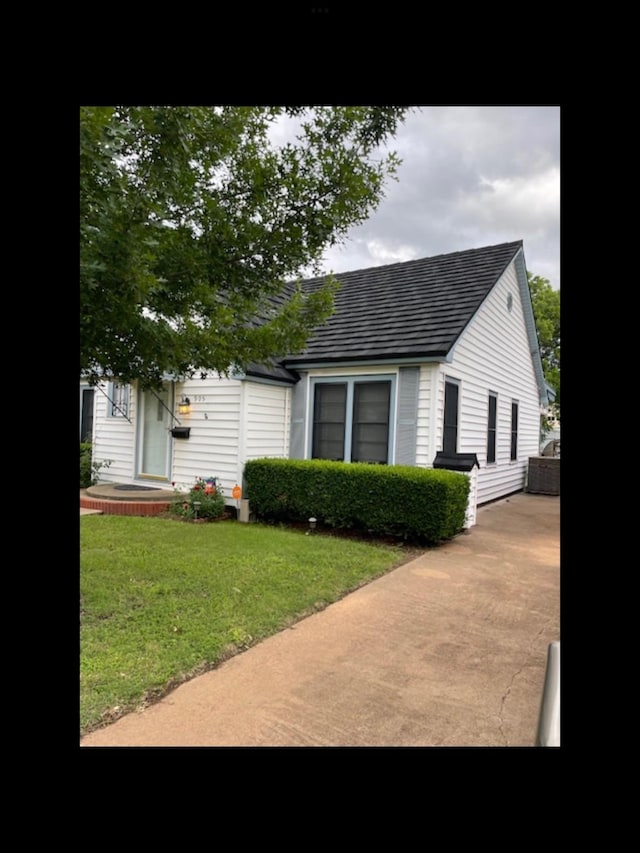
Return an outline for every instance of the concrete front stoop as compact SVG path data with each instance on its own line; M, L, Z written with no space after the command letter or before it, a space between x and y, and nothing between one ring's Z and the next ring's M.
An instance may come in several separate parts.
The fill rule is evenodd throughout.
M124 484L100 484L80 490L80 514L109 514L133 516L154 516L167 511L171 503L177 498L174 491L165 489Z

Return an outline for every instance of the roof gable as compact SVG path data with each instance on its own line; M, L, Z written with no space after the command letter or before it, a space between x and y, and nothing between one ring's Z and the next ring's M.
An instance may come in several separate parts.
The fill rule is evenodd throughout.
M507 243L335 275L341 286L335 297L335 311L325 325L314 330L303 353L287 357L282 363L289 368L313 362L330 363L369 360L446 357L492 288L522 247L522 241ZM323 277L302 281L302 288L311 292L323 285Z

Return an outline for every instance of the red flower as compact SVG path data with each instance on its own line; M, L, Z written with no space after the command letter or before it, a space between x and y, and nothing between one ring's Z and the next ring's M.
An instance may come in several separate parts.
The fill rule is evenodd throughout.
M201 490L201 486L199 484L195 484L193 488L195 490Z

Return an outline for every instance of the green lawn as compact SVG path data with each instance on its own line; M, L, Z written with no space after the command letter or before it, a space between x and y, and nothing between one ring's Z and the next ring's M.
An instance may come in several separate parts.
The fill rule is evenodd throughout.
M233 521L197 525L167 519L95 515L80 517L81 631L80 723L83 734L159 697L182 682L209 669L235 653L267 637L403 562L408 556L406 549Z

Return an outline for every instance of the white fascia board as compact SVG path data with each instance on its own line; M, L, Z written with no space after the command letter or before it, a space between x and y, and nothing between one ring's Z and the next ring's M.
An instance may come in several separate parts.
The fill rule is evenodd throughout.
M269 379L269 378L243 374L242 376L234 376L233 378L239 379L240 381L256 383L257 384L269 385L284 388L288 388L292 387L294 383L283 380Z
M372 359L332 361L320 361L291 364L287 369L294 370L326 369L335 368L341 368L374 367L380 365L416 365L428 363L441 363L447 360L448 356L424 356L422 357L414 357L379 359Z
M521 246L514 259L515 267L520 291L527 335L539 392L540 405L547 405L549 401L546 382L542 366L536 326L527 274L523 248Z

